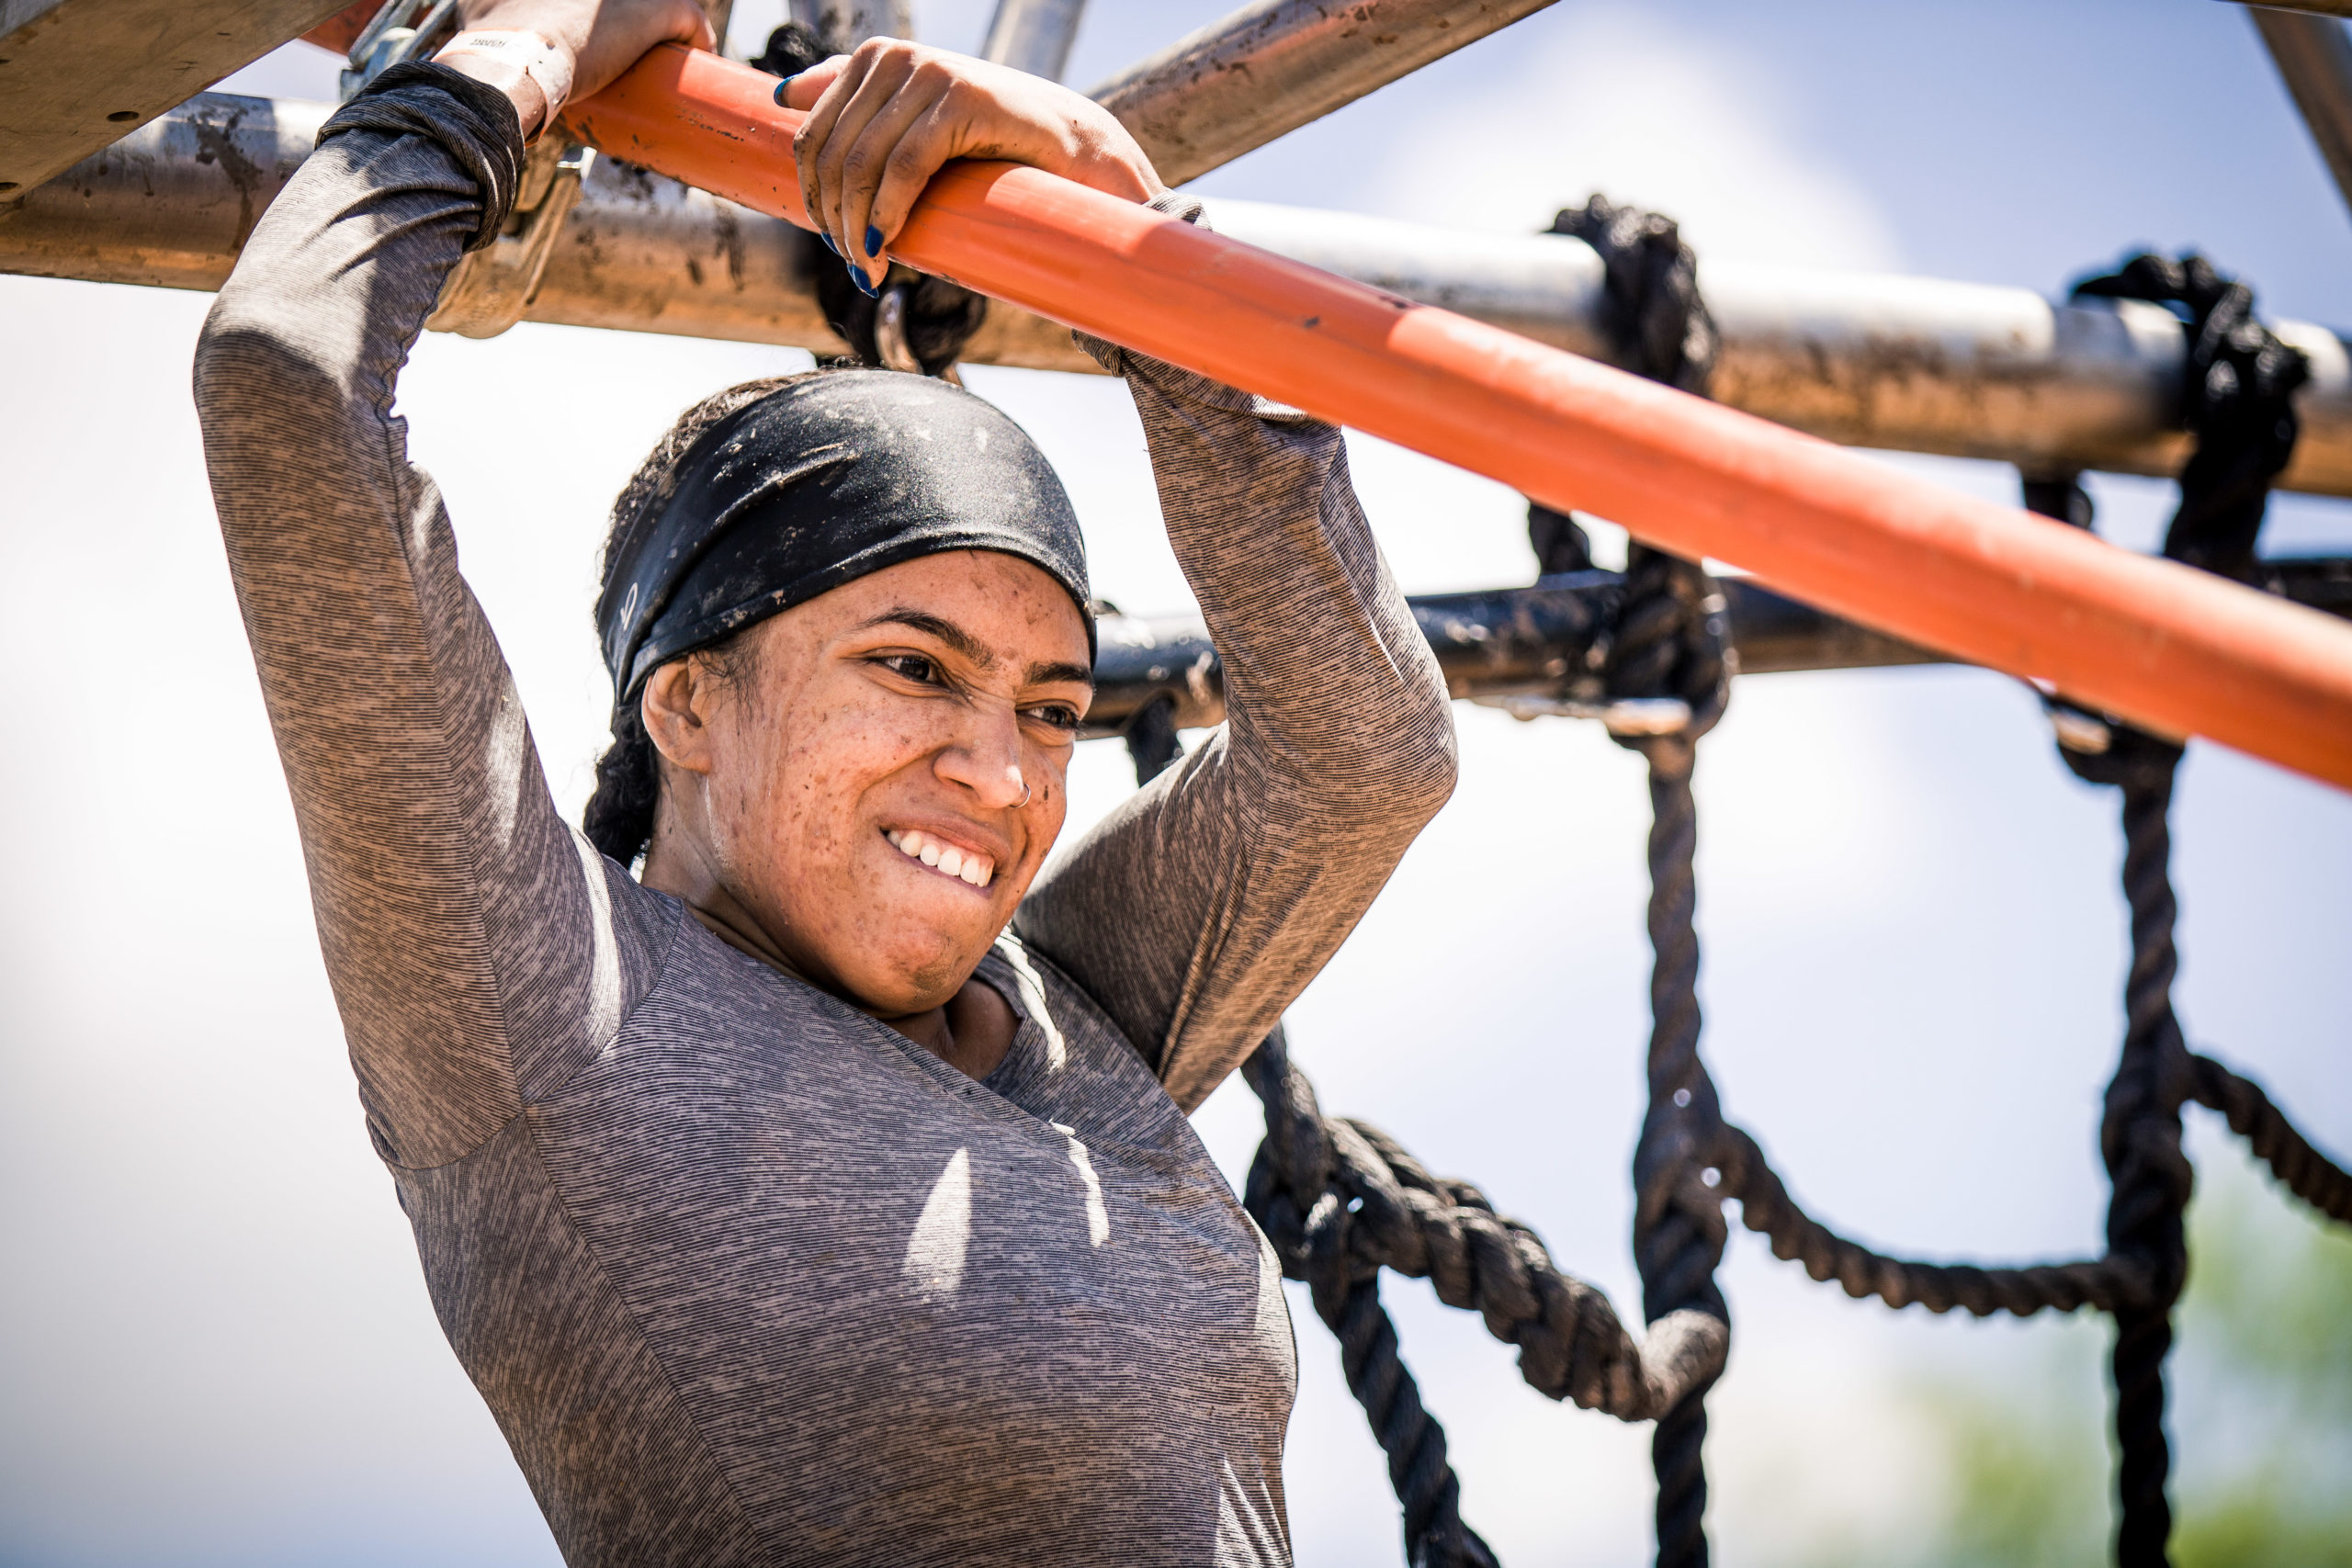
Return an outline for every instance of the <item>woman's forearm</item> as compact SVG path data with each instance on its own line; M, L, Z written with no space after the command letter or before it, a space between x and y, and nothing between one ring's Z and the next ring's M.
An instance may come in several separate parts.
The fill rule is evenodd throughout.
M259 224L206 324L195 363L196 398L228 557L304 841L321 939L373 1122L397 1163L423 1166L456 1157L512 1116L537 1075L555 1070L599 1007L594 919L612 897L553 811L503 659L458 568L448 518L430 478L406 461L404 423L391 414L395 376L464 247L497 226L519 168L520 139L503 100L430 72L353 102Z
M1455 739L1442 674L1377 550L1349 481L1342 437L1337 429L1168 367L1105 348L1097 351L1125 374L1147 432L1169 536L1204 611L1225 672L1228 725L1097 828L1042 880L1020 916L1021 932L1109 1004L1122 1027L1152 1058L1180 1105L1195 1106L1247 1055L1345 939L1416 835L1451 794Z

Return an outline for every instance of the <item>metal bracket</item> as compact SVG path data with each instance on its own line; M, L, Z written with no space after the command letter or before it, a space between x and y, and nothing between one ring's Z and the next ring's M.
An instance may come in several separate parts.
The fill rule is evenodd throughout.
M349 55L349 65L340 75L341 100L347 102L392 65L413 59L425 58L457 32L457 0L388 0L355 41Z
M594 149L544 138L527 155L516 205L498 238L490 246L468 254L447 277L435 308L425 322L428 329L477 338L495 337L519 321L536 293L562 226L581 197L582 183L595 160Z

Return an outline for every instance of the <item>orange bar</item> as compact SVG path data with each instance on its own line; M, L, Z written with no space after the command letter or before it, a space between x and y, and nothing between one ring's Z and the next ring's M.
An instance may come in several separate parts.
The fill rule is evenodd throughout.
M2051 682L2072 698L2164 733L2203 737L2352 789L2352 626L2191 569L2116 548L2060 523L1947 491L1806 435L1205 231L1031 168L978 163L953 165L935 178L891 251L896 259L1137 350L1490 477L1556 508L1590 511L1679 554L1727 560L1807 603L1977 663ZM605 151L769 214L806 224L789 142L801 116L774 104L775 79L721 58L669 44L564 116L580 137Z

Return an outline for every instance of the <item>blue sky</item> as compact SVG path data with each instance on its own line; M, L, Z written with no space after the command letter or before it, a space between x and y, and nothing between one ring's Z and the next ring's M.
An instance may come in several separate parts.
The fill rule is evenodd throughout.
M0 452L13 499L0 531L0 646L18 677L0 694L26 759L2 779L22 894L0 911L0 1242L13 1260L0 1325L0 1564L550 1563L553 1551L495 1431L439 1339L388 1183L369 1156L312 937L293 829L223 570L186 389L201 297L0 277ZM1565 3L1210 177L1206 191L1513 231L1597 189L1676 212L1702 254L1904 271L2052 290L2139 245L2199 246L2256 284L2266 310L2346 324L2352 227L2243 15L2217 0L2088 4L1599 6ZM2069 779L2028 695L1978 671L1918 670L1750 679L1702 761L1702 912L1710 1055L1728 1104L1824 1217L1873 1241L1936 1256L2039 1257L2097 1247L2104 1190L2093 1141L2125 955L2112 800ZM1294 1018L1295 1046L1333 1110L1371 1118L1538 1226L1563 1261L1632 1303L1625 1168L1637 1120L1645 983L1639 765L1589 728L1462 708L1463 788ZM605 699L585 615L604 507L674 411L710 389L787 364L777 350L526 326L491 343L429 337L402 384L418 454L451 496L468 570L506 645L560 800L583 799ZM1975 1325L1888 1314L1807 1282L1743 1238L1726 1269L1739 1335L1715 1426L1716 1534L1727 1565L1801 1562L1825 1541L1892 1542L1938 1505L1939 1453L1906 1390L1935 1377L1996 1388L2045 1376L2053 1325ZM2242 758L2194 749L2175 818L2191 1037L2260 1076L2324 1144L2352 1150L2345 951L2352 919L2352 800ZM1646 1549L1645 1433L1543 1402L1474 1321L1391 1282L1408 1350L1453 1436L1469 1515L1515 1566L1635 1561ZM971 380L1035 433L1069 480L1106 594L1139 611L1183 607L1125 393L1100 380L978 370ZM1355 442L1356 479L1400 577L1416 591L1525 580L1531 569L1514 496L1389 446ZM1325 1334L1300 1303L1302 1393L1288 1476L1300 1562L1316 1567L1395 1561L1394 1506ZM1069 72L1083 85L1218 12L1186 5L1099 5ZM2109 536L2144 548L2162 529L2170 487L2126 479L2096 484ZM2352 549L2346 504L2289 497L2275 507L2270 547ZM1247 1166L1255 1106L1229 1088L1199 1118L1229 1172ZM246 90L324 96L332 63L295 52L247 73ZM1130 785L1117 748L1094 748L1080 765L1080 810L1099 813ZM2015 477L1995 465L1890 457L1940 482L2010 500ZM986 6L917 4L927 37L969 47ZM2180 1433L2184 1483L2228 1459Z

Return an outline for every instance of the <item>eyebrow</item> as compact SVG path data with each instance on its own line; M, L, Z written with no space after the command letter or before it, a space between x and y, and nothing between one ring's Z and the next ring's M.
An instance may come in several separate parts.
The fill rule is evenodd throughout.
M968 631L942 616L910 607L899 605L861 623L860 630L893 624L904 626L935 637L982 670L994 670L998 662L995 652ZM1033 662L1024 672L1027 685L1069 682L1091 686L1094 680L1090 667L1065 661Z

